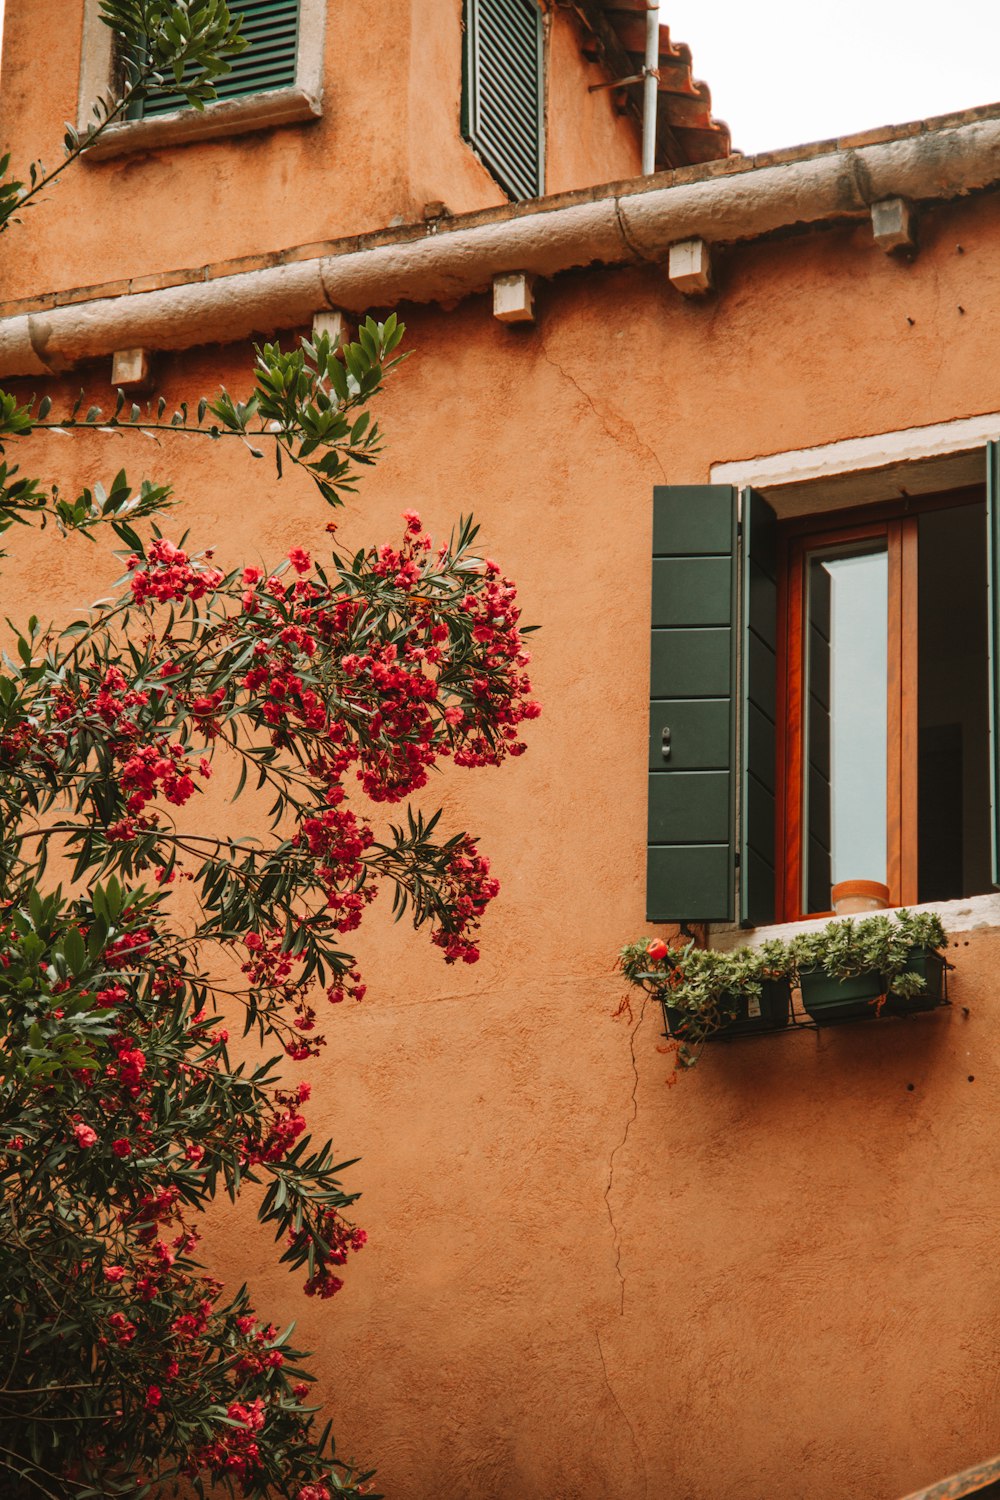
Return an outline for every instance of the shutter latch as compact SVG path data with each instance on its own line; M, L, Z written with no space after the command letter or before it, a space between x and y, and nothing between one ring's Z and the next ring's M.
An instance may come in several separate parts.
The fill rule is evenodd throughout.
M671 751L671 731L669 727L662 728L661 743L661 749L662 757L665 761L670 759Z

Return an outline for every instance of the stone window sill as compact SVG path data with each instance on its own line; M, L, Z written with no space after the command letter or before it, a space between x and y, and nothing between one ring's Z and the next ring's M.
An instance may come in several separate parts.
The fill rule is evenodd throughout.
M937 912L949 934L1000 928L1000 891L953 900L910 905L907 909L912 912ZM787 940L801 933L820 930L834 918L829 915L755 928L742 928L727 924L711 924L708 946L726 950L743 946L755 947L769 939L776 938ZM863 915L881 915L875 912Z
M201 111L188 108L153 117L113 125L84 153L84 161L97 162L127 154L231 136L289 124L308 122L321 116L322 106L318 96L300 86L262 92L237 99L209 104Z

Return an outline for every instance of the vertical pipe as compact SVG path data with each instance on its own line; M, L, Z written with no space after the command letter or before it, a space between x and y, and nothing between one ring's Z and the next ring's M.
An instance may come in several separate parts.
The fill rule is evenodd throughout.
M643 103L642 175L652 175L655 169L656 126L659 52L659 0L651 0L647 8Z

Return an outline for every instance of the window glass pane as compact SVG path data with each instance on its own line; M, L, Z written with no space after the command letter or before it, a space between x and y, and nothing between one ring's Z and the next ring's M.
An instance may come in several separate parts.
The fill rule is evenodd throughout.
M807 561L806 720L806 769L804 794L805 850L805 901L808 912L831 909L831 885L846 879L886 880L886 823L888 560L884 542L862 548L813 553Z

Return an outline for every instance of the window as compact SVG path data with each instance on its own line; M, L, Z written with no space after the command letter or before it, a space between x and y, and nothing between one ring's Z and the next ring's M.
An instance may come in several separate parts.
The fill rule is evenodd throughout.
M997 456L991 443L989 484L843 513L778 522L766 499L745 490L739 522L736 491L730 486L668 487L655 492L649 788L648 915L650 920L733 920L737 910L745 926L830 911L830 884L843 879L876 879L888 884L894 904L947 900L983 892L996 885L995 702Z
M219 100L236 98L294 85L296 77L299 7L298 0L241 0L233 13L242 15L241 35L248 42L245 50L232 59L231 70L216 82L215 91ZM165 84L135 103L130 118L147 118L187 107L184 95Z
M542 15L535 0L466 0L463 84L462 133L500 185L514 199L529 199L544 192L544 111Z
M168 86L142 103L130 119L109 127L85 155L91 163L132 151L243 133L273 126L306 122L321 115L326 0L244 0L232 10L244 16L243 32L250 44L233 62L232 71L217 82L217 97L202 110L192 109ZM112 87L115 70L112 32L100 21L100 0L84 0L84 23L78 115L78 127L84 129L90 121L92 102Z

